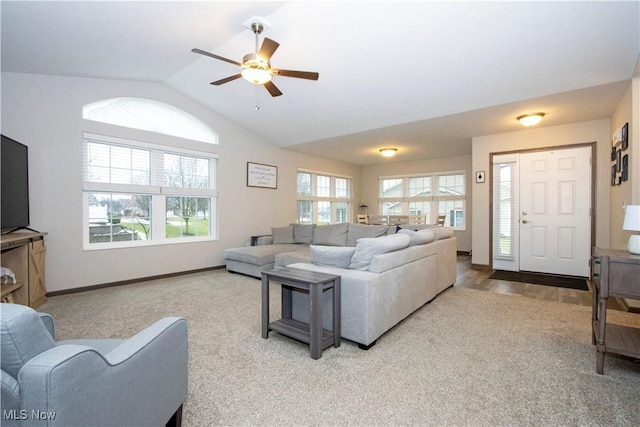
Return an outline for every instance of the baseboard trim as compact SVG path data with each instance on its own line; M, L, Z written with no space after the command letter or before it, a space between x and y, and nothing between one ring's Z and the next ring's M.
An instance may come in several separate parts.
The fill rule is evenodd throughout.
M147 281L174 277L188 274L223 269L227 268L223 265L221 266L217 266L191 270L165 274L138 278L120 281L106 283L56 291L47 292L46 296L49 297L72 294L82 292L117 286L127 285Z
M471 264L471 268L475 270L491 270L491 266L490 265L478 264Z

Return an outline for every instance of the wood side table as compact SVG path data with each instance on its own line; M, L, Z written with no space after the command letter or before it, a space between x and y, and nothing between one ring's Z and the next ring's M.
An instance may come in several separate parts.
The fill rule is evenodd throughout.
M592 343L596 345L596 370L598 374L603 374L604 360L605 353L613 353L635 358L640 358L640 329L613 324L606 321L608 296L614 296L640 300L640 256L631 254L623 250L617 250L593 248L591 265L593 290L592 301Z
M262 272L262 338L267 339L269 331L273 330L281 334L309 344L311 357L316 360L320 358L324 349L332 345L337 348L341 343L340 320L340 276L295 269L279 269ZM309 324L292 319L292 292L295 290L309 293ZM282 285L281 299L282 303L282 319L270 323L269 304L269 281L275 281ZM323 329L323 292L333 288L333 314L332 331Z

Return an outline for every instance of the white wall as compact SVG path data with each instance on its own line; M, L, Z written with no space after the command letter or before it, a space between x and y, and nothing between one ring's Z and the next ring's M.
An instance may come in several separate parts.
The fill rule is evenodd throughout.
M536 128L515 132L493 135L474 137L472 141L473 171L490 171L490 154L494 153L537 148L559 146L583 143L596 142L596 177L595 194L596 228L595 245L602 247L609 248L610 196L610 150L611 146L610 119L584 122L560 126ZM473 192L472 264L479 266L490 266L490 219L489 214L490 190L489 185L480 186L476 185Z
M209 267L224 265L224 249L246 245L251 234L269 234L271 226L281 226L296 221L296 172L299 167L354 177L356 208L360 197L360 167L276 148L265 143L257 136L233 124L161 83L51 76L2 72L2 133L29 146L30 164L30 203L32 228L49 233L46 239L46 271L48 292ZM82 135L84 131L169 145L178 144L183 147L208 151L219 154L219 241L189 243L136 248L82 251ZM119 96L147 97L174 105L192 114L212 127L220 137L219 146L83 120L81 107L87 103ZM278 166L278 188L274 190L246 186L246 161Z
M368 205L369 214L378 215L379 177L386 176L455 171L465 171L466 177L467 200L466 205L466 231L455 231L457 239L457 251L471 251L472 226L473 208L471 201L474 188L478 186L488 184L475 184L471 171L471 155L440 158L412 161L383 163L362 167L362 197Z

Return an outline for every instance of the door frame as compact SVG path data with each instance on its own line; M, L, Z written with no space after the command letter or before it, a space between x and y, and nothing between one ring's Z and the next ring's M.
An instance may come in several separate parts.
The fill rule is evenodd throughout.
M596 181L596 165L597 161L596 154L596 142L591 142L587 143L583 143L560 145L531 148L527 149L493 152L489 154L490 159L489 166L489 251L490 269L494 270L493 245L494 228L493 223L494 216L493 202L494 196L493 192L494 176L493 177L494 156L510 154L519 154L537 152L555 151L559 150L586 147L591 147L591 205L590 210L591 216L590 247L594 247L595 241L596 219L595 199Z

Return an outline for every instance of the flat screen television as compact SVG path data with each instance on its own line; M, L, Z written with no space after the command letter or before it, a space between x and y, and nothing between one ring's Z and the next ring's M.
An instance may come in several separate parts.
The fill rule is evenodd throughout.
M1 134L0 167L0 227L3 234L21 229L28 228L30 219L29 212L29 192L28 169L28 148L29 147Z

